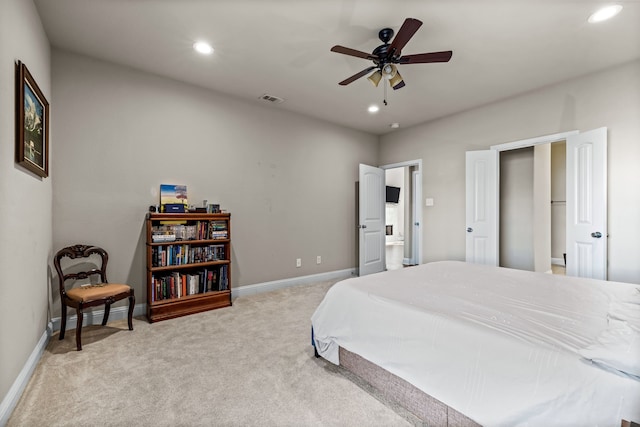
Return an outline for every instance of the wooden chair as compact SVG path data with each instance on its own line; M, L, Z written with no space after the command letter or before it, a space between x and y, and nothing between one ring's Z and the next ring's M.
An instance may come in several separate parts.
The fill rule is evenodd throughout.
M103 327L107 323L111 304L125 298L129 298L128 321L129 330L133 330L132 318L135 302L134 290L127 284L109 284L107 279L106 270L108 259L108 254L104 249L94 246L78 244L59 250L54 257L54 265L58 275L61 304L61 325L59 339L64 339L66 326L67 306L75 308L77 315L76 337L77 351L82 350L81 341L81 333L83 322L83 310L88 307L104 305L104 316L102 322ZM83 258L88 260L92 255L99 255L99 264L94 263L74 264L75 269L68 268L66 274L62 271L61 260L66 257L73 259ZM80 280L87 279L91 280L92 276L97 276L99 282L86 284L66 290L65 285L66 280ZM83 271L75 271L81 268L88 268Z

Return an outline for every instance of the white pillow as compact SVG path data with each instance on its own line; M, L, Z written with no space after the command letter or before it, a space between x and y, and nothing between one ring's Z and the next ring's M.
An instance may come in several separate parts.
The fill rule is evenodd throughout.
M640 333L629 326L626 322L620 321L610 321L610 327L601 333L597 338L597 342L583 349L579 350L579 354L583 357L597 363L631 375L640 377Z

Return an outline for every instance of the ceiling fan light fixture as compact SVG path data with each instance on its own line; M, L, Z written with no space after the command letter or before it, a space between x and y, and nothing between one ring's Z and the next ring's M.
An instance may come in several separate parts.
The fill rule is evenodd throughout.
M404 81L400 81L399 83L391 87L395 90L397 90L405 86L405 82Z
M399 72L396 71L395 75L391 78L389 79L389 83L391 87L395 90L396 90L404 86L404 83L402 78Z
M613 17L618 14L621 10L623 6L615 4L617 5L610 5L602 8L597 11L591 15L588 19L588 23L595 23L604 21L609 19Z
M374 104L368 107L368 111L370 114L374 114L378 112L379 110L379 106Z
M394 78L397 74L397 68L395 65L391 64L387 64L383 66L381 71L383 75L386 79L390 79Z
M376 87L377 87L379 83L382 78L382 73L379 71L375 71L375 72L371 74L368 78L369 81Z

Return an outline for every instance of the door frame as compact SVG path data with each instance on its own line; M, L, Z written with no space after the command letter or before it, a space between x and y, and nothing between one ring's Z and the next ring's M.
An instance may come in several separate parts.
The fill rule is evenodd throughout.
M415 159L396 163L379 166L383 170L415 166L419 179L415 180L417 184L411 193L410 199L411 207L414 213L414 224L412 228L412 257L411 259L412 265L418 265L422 263L423 244L422 239L422 227L423 213L421 200L422 194L422 159Z
M498 154L503 151L514 150L524 148L534 147L538 145L542 145L565 141L571 136L580 134L579 129L570 131L547 135L540 136L491 146L490 149L496 150ZM497 265L499 265L500 259L499 255L500 251L500 246L499 233L497 233L496 242L496 248L498 252ZM500 169L500 160L498 159L497 169ZM500 184L500 178L498 178L498 187ZM499 222L499 207L498 209L498 224ZM498 199L498 207L500 203Z
M491 146L490 149L497 150L498 152L522 148L531 147L538 145L556 142L564 141L570 136L581 133L577 130L537 137L506 143Z

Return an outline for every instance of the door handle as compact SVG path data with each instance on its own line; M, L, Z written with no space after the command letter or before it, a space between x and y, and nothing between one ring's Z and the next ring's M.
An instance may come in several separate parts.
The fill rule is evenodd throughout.
M591 235L594 238L601 238L602 236L601 232L592 232Z
M469 227L465 230L469 233L473 232L473 228Z

